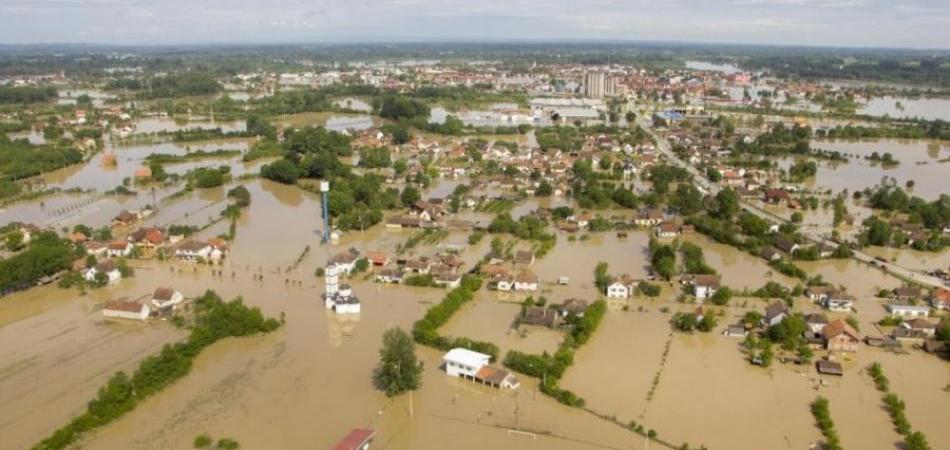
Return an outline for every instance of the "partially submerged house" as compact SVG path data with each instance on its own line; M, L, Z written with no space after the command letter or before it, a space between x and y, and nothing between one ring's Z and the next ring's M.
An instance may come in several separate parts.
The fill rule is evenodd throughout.
M843 320L839 319L831 322L824 327L822 333L825 340L825 346L828 351L857 352L861 339L856 330Z
M894 317L907 318L916 318L920 317L925 318L929 317L930 309L928 306L921 306L901 304L887 304L886 308L890 315Z
M606 294L607 298L611 298L626 299L633 295L634 291L639 283L627 274L615 277L607 287L606 290Z
M789 312L786 304L780 301L776 301L767 307L763 319L763 325L766 327L770 327L778 324L783 321Z
M171 288L163 287L158 287L153 294L151 301L154 306L160 310L168 308L175 309L177 305L183 302L184 298L181 292Z
M453 348L442 357L447 375L467 379L503 389L516 389L521 385L516 377L507 371L490 365L491 356L463 348Z
M559 317L558 312L552 309L538 306L532 306L526 308L520 320L520 323L528 325L541 326L552 328L556 325L560 317Z
M718 275L710 274L697 274L693 275L684 275L684 281L692 287L693 294L697 299L702 300L711 297L720 287L720 278Z
M150 315L151 311L148 305L132 301L118 300L109 300L104 305L102 311L103 317L114 318L120 318L134 320L146 320Z

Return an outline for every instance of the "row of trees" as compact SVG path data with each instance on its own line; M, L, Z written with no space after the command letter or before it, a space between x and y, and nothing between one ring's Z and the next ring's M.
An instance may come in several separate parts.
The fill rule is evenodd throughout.
M238 337L271 332L280 327L280 322L271 318L265 318L259 309L246 307L240 298L225 303L214 291L208 291L194 301L195 314L189 337L185 341L166 346L157 354L144 358L131 377L124 372L117 372L98 392L97 396L89 403L86 411L33 447L33 450L50 450L66 448L78 441L85 434L116 420L135 408L137 404L191 372L193 361L204 348L221 339L228 337Z

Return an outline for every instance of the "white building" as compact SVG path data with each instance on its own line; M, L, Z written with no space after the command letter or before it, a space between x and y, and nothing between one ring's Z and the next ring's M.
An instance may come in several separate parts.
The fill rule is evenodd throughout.
M693 286L693 294L697 299L702 300L711 297L720 288L720 281L718 275L691 275L686 281Z
M129 301L114 300L106 302L102 310L103 316L110 318L119 318L135 320L146 320L149 316L151 311L148 305Z
M211 245L206 242L191 240L187 240L178 244L178 245L174 253L175 257L181 260L192 261L205 261L209 259L213 249Z
M107 277L109 283L115 282L121 279L121 273L112 261L104 261L99 263L98 263L93 267L86 270L84 277L88 282L95 282L98 273L104 273Z
M638 283L625 275L616 278L607 286L606 293L607 298L626 299L633 295L634 290Z
M929 318L930 308L926 306L903 305L899 304L890 304L885 307L891 315L891 316L905 318Z
M339 284L339 277L344 271L339 265L331 265L325 269L325 292L324 297L325 307L339 314L359 314L361 310L359 299L353 294L349 285L345 284Z
M513 287L515 291L537 291L539 283L538 277L530 271L524 270L518 274L515 278Z
M163 309L169 307L173 309L184 300L182 293L171 288L159 287L155 291L151 300L152 304L159 309Z
M509 372L489 365L492 356L461 348L454 348L444 355L443 359L447 375L468 379L502 389L513 389L518 388L520 384L516 377Z
M109 244L107 248L106 252L109 257L126 257L130 256L133 249L133 245L129 242L122 240L118 240Z
M828 310L838 312L850 312L852 309L854 304L853 299L847 296L833 295L825 298L823 302L824 305Z
M446 373L451 376L457 376L474 377L480 368L489 364L492 356L461 348L455 348L446 353L443 358L445 365Z

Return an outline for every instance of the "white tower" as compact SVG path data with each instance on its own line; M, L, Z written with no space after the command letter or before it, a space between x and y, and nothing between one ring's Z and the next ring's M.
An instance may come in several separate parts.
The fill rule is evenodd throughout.
M335 264L330 264L325 270L325 293L324 297L326 308L332 308L339 291L339 276L340 268Z

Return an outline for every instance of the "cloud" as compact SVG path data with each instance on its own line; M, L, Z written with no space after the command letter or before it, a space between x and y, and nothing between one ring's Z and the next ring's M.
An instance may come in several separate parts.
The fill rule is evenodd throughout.
M424 39L465 40L538 39L545 40L604 39L657 40L804 44L815 45L872 45L950 47L950 2L943 0L902 0L898 2L879 0L669 0L660 3L649 0L171 0L0 0L0 43L53 42L77 41L113 43L122 35L121 43L187 43L214 42L315 42L347 40L372 41Z

